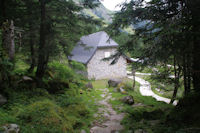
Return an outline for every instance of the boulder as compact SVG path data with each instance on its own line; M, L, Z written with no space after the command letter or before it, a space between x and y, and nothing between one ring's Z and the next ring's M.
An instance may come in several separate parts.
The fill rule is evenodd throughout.
M23 76L22 79L24 81L33 81L33 79L32 78L27 76Z
M93 89L93 87L92 82L91 84L90 82L86 84L85 87L88 88Z
M3 96L0 94L0 106L6 103L7 101L7 99Z
M116 87L123 81L116 79L109 79L108 82L109 87Z
M19 133L20 129L18 125L16 124L8 124L4 126L3 125L4 133Z
M132 96L126 96L121 99L122 101L123 102L130 105L134 104L134 100Z
M23 76L21 79L21 80L18 81L18 83L25 82L29 83L27 82L33 82L33 79L32 78L27 76Z
M122 94L126 94L127 93L121 86L119 89Z

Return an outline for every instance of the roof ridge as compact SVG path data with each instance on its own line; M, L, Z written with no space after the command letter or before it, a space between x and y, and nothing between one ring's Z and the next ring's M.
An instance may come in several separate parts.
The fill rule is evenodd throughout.
M103 38L102 38L104 34L106 35L108 34L104 31L101 31L98 43L97 48L99 46L101 41Z

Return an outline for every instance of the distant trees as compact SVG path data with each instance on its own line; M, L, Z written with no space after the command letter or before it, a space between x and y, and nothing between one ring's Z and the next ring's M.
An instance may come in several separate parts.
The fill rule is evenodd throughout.
M200 5L200 1L196 0L151 0L150 2L146 2L142 0L133 0L128 3L124 3L122 8L120 12L116 13L114 19L113 23L110 25L110 29L115 29L115 33L117 33L116 30L130 25L134 27L137 24L145 23L145 25L139 26L135 29L135 34L131 36L132 40L122 47L126 51L133 53L133 51L141 41L134 41L137 40L142 39L143 45L140 49L141 54L137 57L143 58L147 64L158 64L156 63L174 64L175 77L180 77L178 70L182 72L184 78L185 96L191 91L192 85L195 91L200 91L200 65L199 61L200 57L200 36L200 28L199 24L200 18L200 14L198 14ZM179 79L174 79L175 86L174 95L172 99L176 96L177 88L179 85Z

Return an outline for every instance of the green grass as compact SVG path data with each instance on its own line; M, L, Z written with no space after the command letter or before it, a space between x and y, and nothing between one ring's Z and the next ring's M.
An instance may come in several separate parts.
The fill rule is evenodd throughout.
M29 66L26 61L27 57L24 56L20 54L17 54L15 58L16 62L15 63L15 68L14 72L17 74L25 74L27 71L29 67Z
M107 87L108 87L108 85L107 80L97 80L92 82L94 88L97 89L103 89Z
M139 87L140 87L139 83L136 82L136 85L134 90L130 89L126 89L127 94L121 94L123 93L112 91L115 89L113 88L109 88L109 90L112 94L112 96L114 99L115 100L110 100L110 102L112 105L113 109L114 109L119 113L124 113L126 114L123 120L122 119L122 123L125 128L122 132L134 131L138 129L143 129L149 133L154 133L154 125L150 124L152 123L152 121L156 123L158 121L163 121L163 120L165 116L173 107L172 105L169 105L163 102L159 102L154 99L155 98L144 96L142 96L139 91ZM140 103L143 105L139 106L133 107L130 105L124 103L119 99L127 95L132 95L136 104ZM132 86L132 80L128 79L123 80L124 84L128 84Z

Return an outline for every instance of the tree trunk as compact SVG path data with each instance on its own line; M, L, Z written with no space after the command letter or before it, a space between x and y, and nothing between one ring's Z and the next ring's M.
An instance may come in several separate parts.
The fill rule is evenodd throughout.
M200 16L199 11L200 1L198 0L194 0L192 1L188 1L188 6L190 10L192 18L191 21L193 41L192 40L193 44L193 49L192 54L193 52L192 68L192 72L193 84L195 91L200 92L200 61L199 63L200 55L200 37L199 39L200 33L200 24L199 26L200 20Z
M187 81L188 95L190 93L191 89L191 61L192 63L191 59L192 61L190 54L188 54L187 57Z
M195 37L193 47L193 68L192 66L193 70L193 83L195 91L198 91L199 93L200 89L200 61L199 63L200 55L200 40L196 38L200 38L199 37Z
M188 53L184 55L183 62L183 70L184 84L184 94L185 96L189 94L190 93L191 85L191 76L190 72L191 74L190 65L191 61L190 60L189 53Z
M33 37L34 39L33 29L33 25L31 21L29 24L30 28L29 26L30 30L30 34L29 39L30 46L31 56L31 64L29 69L28 72L33 72L33 70L35 66L36 61L35 60L35 51Z
M5 20L5 15L6 17L5 13L6 15L5 10L5 0L1 0L0 7L0 11L1 9L0 13L1 17L0 15L0 28Z
M2 35L2 46L5 51L5 53L8 57L10 61L14 61L15 50L15 46L14 37L15 37L14 32L14 23L11 19L10 23L9 21L4 22L2 28L3 26Z
M46 23L46 13L45 0L40 0L41 16L40 32L40 35L39 50L38 62L36 76L39 80L40 79L44 76L46 63L45 59L46 57L46 52L45 48L46 44L46 25L45 27Z
M133 91L135 88L135 70L134 65L132 65L132 69L133 81Z
M180 71L180 67L179 65L177 70L176 65L176 57L174 57L174 77L175 75L174 82L174 90L173 95L170 102L172 104L174 101L176 97L178 90L179 85Z
M13 20L11 20L10 25L10 34L9 32L10 36L10 39L9 44L10 42L9 47L9 59L13 62L14 61L15 49L15 45L14 38L15 36L14 31L15 27L14 29L14 24Z

